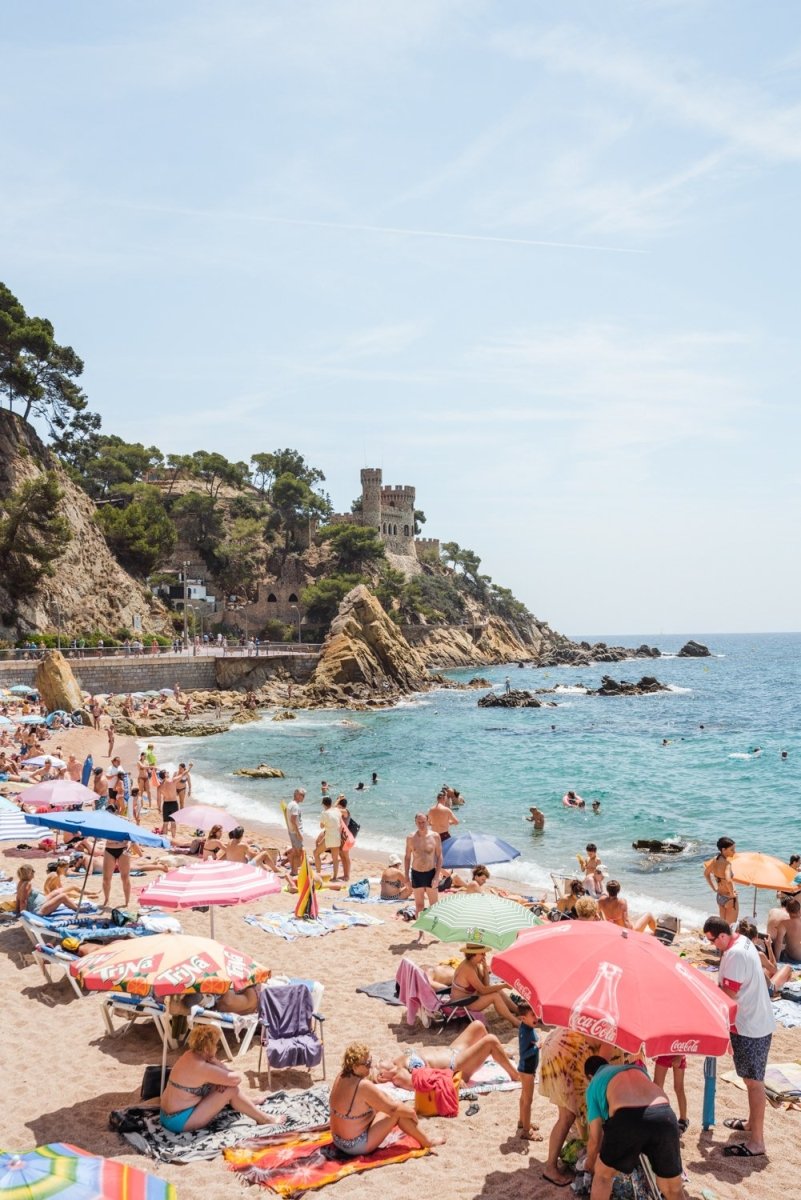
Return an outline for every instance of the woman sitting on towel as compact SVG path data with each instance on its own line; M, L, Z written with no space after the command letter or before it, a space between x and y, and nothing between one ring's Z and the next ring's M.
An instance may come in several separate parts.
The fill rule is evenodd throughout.
M180 1056L174 1066L160 1099L160 1118L162 1126L174 1133L203 1129L227 1105L250 1117L260 1125L282 1124L282 1119L264 1113L241 1090L242 1076L218 1061L217 1054L220 1042L220 1031L213 1026L201 1025L192 1029L187 1040L188 1049Z
M16 894L16 913L29 912L38 916L47 916L54 912L60 905L64 905L74 911L78 912L78 904L67 889L61 888L52 891L46 895L33 887L34 869L28 865L18 867L17 876L18 880Z
M418 1068L459 1072L466 1082L490 1056L515 1082L519 1079L518 1073L498 1038L487 1031L480 1021L471 1021L450 1046L426 1047L419 1052L409 1051L379 1065L376 1077L379 1083L389 1082L398 1087L413 1091L411 1072Z
M368 1047L360 1043L351 1043L344 1053L341 1070L330 1089L330 1126L333 1144L342 1154L355 1157L376 1151L394 1128L399 1128L422 1147L427 1148L444 1143L445 1138L428 1138L419 1128L416 1114L412 1107L395 1101L369 1078L372 1066L372 1058Z

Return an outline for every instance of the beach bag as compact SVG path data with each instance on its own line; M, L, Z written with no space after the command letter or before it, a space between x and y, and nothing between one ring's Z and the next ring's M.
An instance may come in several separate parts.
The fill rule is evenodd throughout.
M121 927L126 925L134 921L134 916L123 909L117 908L111 909L111 921L114 926Z
M162 1069L160 1064L146 1066L144 1072L140 1092L140 1096L141 1100L146 1101L161 1096L161 1075ZM165 1086L170 1077L171 1068L167 1067L165 1078Z
M348 896L357 899L368 899L370 894L370 885L369 880L365 878L350 885L348 891Z
M438 1113L436 1101L436 1093L432 1090L419 1092L414 1092L414 1104L416 1114L421 1117L438 1117ZM455 1072L453 1076L454 1085L458 1094L462 1081L462 1077L461 1072Z
M348 821L347 824L348 829L353 838L355 839L360 829L360 824L354 820L355 819L351 816Z

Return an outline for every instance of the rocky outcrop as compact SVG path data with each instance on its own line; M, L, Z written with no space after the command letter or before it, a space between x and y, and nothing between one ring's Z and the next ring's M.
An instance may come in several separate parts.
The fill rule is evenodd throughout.
M609 646L603 642L591 644L585 641L577 644L561 637L541 655L536 665L541 667L574 666L588 666L594 663L611 663L640 658L661 658L661 651L656 647L650 647L644 644L636 648L617 646Z
M587 695L610 696L633 696L667 691L670 689L654 677L644 676L636 683L620 680L615 680L608 676L604 676L598 689L588 689Z
M423 689L428 683L425 662L407 642L395 623L389 618L377 598L363 585L358 585L345 596L328 632L307 695L318 702L342 701L378 694L388 698Z
M252 768L239 768L231 773L236 776L260 779L270 779L277 778L281 779L285 777L284 773L281 769L262 763L258 767Z
M283 710L274 714L271 719L273 722L277 722L291 720L295 720L297 715L293 712L288 710Z
M542 707L544 702L540 701L530 691L517 689L501 693L489 693L478 700L478 706L484 708L537 708Z
M15 601L6 592L0 574L0 636L16 639L32 632L56 632L58 627L71 633L99 631L112 634L123 628L133 630L138 624L144 634L167 632L170 628L166 610L145 588L124 571L112 554L94 518L95 508L91 500L65 473L58 460L44 445L33 428L14 413L0 409L0 499L23 483L49 470L55 473L64 495L59 507L60 514L70 523L72 536L55 565L55 574L30 595Z
M691 639L682 647L678 653L678 657L692 658L707 657L712 655L707 646Z
M46 652L44 657L37 667L34 682L42 701L50 712L61 710L71 713L84 710L83 695L72 671L70 664L58 650L51 650Z

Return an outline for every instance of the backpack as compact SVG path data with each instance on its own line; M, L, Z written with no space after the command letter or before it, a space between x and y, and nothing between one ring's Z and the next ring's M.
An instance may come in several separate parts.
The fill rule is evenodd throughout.
M370 881L366 878L350 884L348 891L348 896L357 899L368 899L370 894Z

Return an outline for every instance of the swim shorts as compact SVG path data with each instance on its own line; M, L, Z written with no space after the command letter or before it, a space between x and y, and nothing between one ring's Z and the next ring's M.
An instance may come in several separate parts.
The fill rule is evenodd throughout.
M686 1056L682 1055L659 1055L654 1060L655 1065L664 1068L676 1068L682 1070L686 1070L687 1064Z
M168 800L163 802L162 813L162 817L165 822L174 819L174 814L178 811L179 807L178 801L170 801Z
M667 1103L643 1107L618 1109L603 1125L603 1139L599 1156L603 1164L624 1174L631 1174L638 1162L640 1155L647 1157L656 1175L664 1179L672 1179L681 1175L680 1134L676 1115Z
M732 1054L736 1073L740 1078L760 1081L764 1080L772 1036L771 1034L758 1038L753 1038L734 1033L730 1035Z
M412 868L410 876L412 889L428 889L432 888L435 874L435 868L428 871L417 871Z
M539 1063L540 1053L538 1047L524 1059L519 1060L517 1069L520 1074L532 1075L536 1075Z

